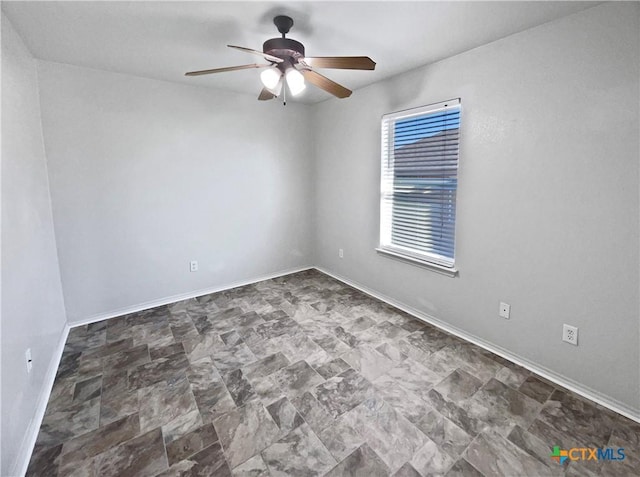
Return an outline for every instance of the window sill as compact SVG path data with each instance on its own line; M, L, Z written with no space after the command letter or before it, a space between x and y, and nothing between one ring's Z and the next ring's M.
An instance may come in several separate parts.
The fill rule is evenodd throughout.
M440 274L452 277L458 276L458 269L446 267L428 261L409 256L403 254L380 248L375 249L379 254L396 259L418 266L422 267Z

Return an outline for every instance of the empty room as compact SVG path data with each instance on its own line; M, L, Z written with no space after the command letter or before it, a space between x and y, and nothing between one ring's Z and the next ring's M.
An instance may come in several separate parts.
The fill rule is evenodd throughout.
M640 467L640 2L539 1L359 2L1 1L1 476L92 477L125 476L369 477L634 476Z

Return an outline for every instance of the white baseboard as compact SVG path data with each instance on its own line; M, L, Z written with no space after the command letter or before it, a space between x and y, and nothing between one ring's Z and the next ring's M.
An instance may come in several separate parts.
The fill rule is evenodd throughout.
M19 449L18 455L11 471L11 476L25 476L31 456L33 452L40 427L43 420L46 409L53 386L62 355L70 329L69 325L65 324L60 337L57 347L47 369L44 382L39 394L34 415L25 434Z
M312 265L303 267L281 271L270 274L249 279L230 283L220 286L197 290L146 302L106 312L93 315L87 318L69 323L70 328L85 325L128 314L137 312L180 301L218 292L267 280L311 269Z
M546 379L599 404L636 422L640 422L640 411L602 393L590 388L556 372L518 355L510 351L450 325L445 322L358 283L330 272L320 267L314 267L319 271L382 301L410 314L420 320L433 325L447 332L479 346L493 353L517 364L541 376Z

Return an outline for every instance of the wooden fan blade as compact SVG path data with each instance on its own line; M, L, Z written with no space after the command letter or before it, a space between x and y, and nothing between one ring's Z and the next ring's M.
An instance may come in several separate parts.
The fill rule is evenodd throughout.
M248 64L237 66L227 67L212 69L198 71L194 71L185 73L185 76L196 76L217 73L239 70L255 68L261 68L273 66L270 64Z
M274 99L276 96L270 91L266 88L263 88L258 97L258 100L262 101Z
M374 70L376 63L368 57L364 56L354 56L352 57L308 57L303 60L306 64L313 68L351 69L360 70Z
M274 62L279 63L283 62L283 59L278 57L267 54L260 51L251 49L245 47L230 45L226 45L229 47L253 54L259 55L270 61Z
M314 85L330 93L339 98L344 98L349 97L352 93L352 91L316 72L315 71L303 69L299 71L304 75L305 80Z

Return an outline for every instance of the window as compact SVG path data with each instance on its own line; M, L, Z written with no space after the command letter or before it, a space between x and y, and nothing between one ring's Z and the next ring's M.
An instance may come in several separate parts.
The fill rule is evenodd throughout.
M404 258L453 270L454 256L459 130L461 108L459 98L450 101L385 115L382 119L382 152L380 230L380 251Z

